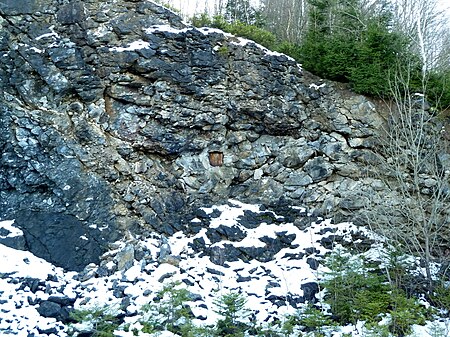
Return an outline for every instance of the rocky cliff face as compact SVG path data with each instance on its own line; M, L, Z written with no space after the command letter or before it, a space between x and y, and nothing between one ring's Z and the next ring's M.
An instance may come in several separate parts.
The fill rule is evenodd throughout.
M376 164L372 150L376 129L383 123L373 104L362 96L350 95L302 71L301 67L288 57L270 52L253 43L210 29L198 29L186 26L177 15L149 1L124 0L88 1L51 0L16 1L0 3L0 170L0 219L15 219L26 235L23 247L63 267L80 271L88 262L96 262L108 243L131 232L135 234L150 231L169 234L182 230L188 233L197 208L230 198L269 205L304 205L322 214L331 213L345 215L362 206L355 194L377 186L377 181L363 177L368 168Z

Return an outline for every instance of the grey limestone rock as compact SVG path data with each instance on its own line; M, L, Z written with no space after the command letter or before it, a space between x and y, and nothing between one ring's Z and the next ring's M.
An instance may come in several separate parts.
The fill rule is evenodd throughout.
M177 231L198 232L201 226L194 227L190 222L196 208L233 198L263 204L304 203L311 208L339 207L344 188L337 193L324 187L327 180L334 180L339 187L359 177L367 164L373 165L375 158L367 147L374 145L371 139L380 123L375 106L362 96L343 94L331 83L325 82L306 72L292 59L214 30L189 27L174 13L150 1L104 0L71 1L67 0L8 1L0 3L0 176L0 219L14 219L24 233L24 248L65 268L79 271L92 262L96 263L111 243L129 233L135 234L153 232L171 235ZM229 256L254 256L265 252L248 250L230 252ZM133 255L129 251L120 262L119 269L127 268ZM226 233L238 239L240 233Z
M117 253L115 257L115 261L117 265L118 270L123 271L128 269L133 265L134 259L134 252L135 254L134 246L130 244L127 244L126 246Z

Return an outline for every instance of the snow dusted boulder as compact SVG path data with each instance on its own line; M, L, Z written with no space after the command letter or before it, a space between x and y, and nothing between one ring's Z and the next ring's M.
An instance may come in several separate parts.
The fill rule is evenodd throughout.
M59 320L61 320L62 316L61 312L62 308L60 304L50 301L42 301L39 306L37 310L41 316L46 317L50 317L55 318Z

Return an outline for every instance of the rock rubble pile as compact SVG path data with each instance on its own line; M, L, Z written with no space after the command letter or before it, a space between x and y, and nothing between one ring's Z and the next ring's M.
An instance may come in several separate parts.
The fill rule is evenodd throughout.
M324 273L323 258L337 246L357 248L369 255L377 254L380 242L374 234L348 223L333 224L328 220L313 217L300 208L286 208L284 214L278 214L260 205L244 204L231 199L227 204L199 209L197 218L192 220L194 232L190 235L178 232L168 237L157 235L118 241L110 245L111 250L104 254L99 265L90 264L80 272L66 272L30 254L0 245L3 261L8 261L8 270L4 270L1 278L0 331L11 335L48 336L67 336L70 322L80 333L89 329L84 325L74 325L70 313L75 309L111 308L124 325L140 327L143 306L154 301L157 293L166 285L179 283L188 290L192 300L188 304L195 319L201 324L214 324L217 319L214 309L214 301L222 294L237 292L244 294L256 322L269 322L279 319L310 303L316 303L320 296L318 283ZM304 227L295 226L292 221L302 221ZM2 226L13 228L9 223L1 222ZM122 331L122 336L129 336Z

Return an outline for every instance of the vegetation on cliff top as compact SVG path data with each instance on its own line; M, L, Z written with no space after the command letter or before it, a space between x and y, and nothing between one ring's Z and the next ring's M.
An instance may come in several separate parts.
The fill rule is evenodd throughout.
M212 17L205 13L194 17L191 22L196 26L211 26L252 40L270 49L280 51L294 58L306 69L323 78L348 83L355 92L371 96L389 98L393 96L392 84L399 73L410 76L408 91L421 92L432 105L440 109L444 109L450 106L450 73L448 61L448 54L444 47L439 49L437 38L443 31L438 12L434 10L435 1L422 0L413 7L402 7L403 12L399 13L399 7L395 6L396 2L380 0L369 2L362 0L315 0L301 1L302 7L291 4L279 4L278 15L286 15L286 20L282 23L277 18L271 1L264 1L264 6L260 9L253 8L247 0L232 0L219 10L219 14ZM419 18L414 21L406 16L413 13ZM292 15L298 15L297 20L293 19ZM427 87L424 92L424 79Z

